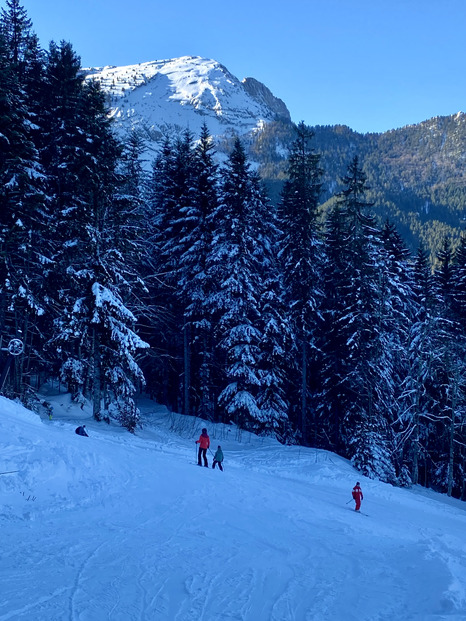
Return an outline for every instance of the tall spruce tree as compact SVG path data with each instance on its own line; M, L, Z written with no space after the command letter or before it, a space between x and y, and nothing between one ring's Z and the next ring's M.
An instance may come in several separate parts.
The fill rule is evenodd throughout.
M185 243L186 248L181 258L182 272L179 284L186 302L184 312L185 322L189 325L190 349L192 362L191 367L191 384L193 397L197 397L192 405L193 411L210 420L214 419L216 410L215 395L216 374L215 369L215 350L213 340L213 328L210 314L204 303L213 289L206 268L214 233L212 222L218 206L218 167L215 162L213 141L204 123L199 141L193 152L194 177L193 182L194 194L190 209L186 214L187 222Z
M219 204L212 221L215 231L207 264L207 272L212 285L212 291L206 303L216 323L216 337L223 355L224 377L219 398L219 403L224 419L233 421L242 428L260 419L261 414L256 401L257 392L260 382L258 375L258 364L260 353L259 311L258 292L261 288L257 268L255 230L251 224L257 199L249 165L241 142L237 138L232 153L223 171Z
M439 410L435 436L430 445L436 445L436 481L451 497L456 481L460 480L462 460L459 458L458 449L461 444L460 436L465 436L460 432L464 425L466 406L466 363L464 353L466 345L466 338L461 328L456 303L458 290L456 283L461 279L457 277L458 266L449 240L445 239L442 247L437 256L437 265L434 275L439 300L437 340L436 352L439 359Z
M314 420L310 426L311 408L309 396L311 382L314 378L313 354L315 346L315 331L317 323L321 296L320 283L320 268L321 246L317 223L317 211L321 186L322 171L319 165L320 156L313 151L311 144L313 133L302 121L296 128L296 139L292 145L288 163L288 177L283 190L279 213L279 227L283 232L279 255L282 267L286 298L295 346L290 372L290 378L297 370L300 379L293 399L296 421L305 441L315 440L316 430Z
M286 392L287 388L286 367L287 355L291 348L291 332L287 319L287 315L285 307L283 285L278 267L272 260L261 272L263 281L260 302L260 328L261 334L259 368L259 388L257 398L257 404L261 414L258 426L259 431L273 432L281 441L291 443L294 439L294 433L289 422L289 400Z
M414 283L414 274L409 252L393 224L387 221L382 228L382 267L380 280L381 296L381 306L383 310L384 343L383 354L386 362L381 362L386 368L384 397L386 417L395 434L394 462L399 484L410 485L410 477L407 465L404 461L403 442L397 441L404 436L398 434L406 406L411 407L409 399L407 403L403 400L405 382L409 375L409 354L410 332L416 312L413 289Z
M454 263L454 299L453 306L454 316L459 328L462 342L466 336L466 236L463 235L455 252ZM464 500L466 499L466 412L463 404L458 410L458 419L456 431L456 445L458 453L457 464L454 481L456 489L454 490L457 496ZM462 355L461 360L465 358ZM461 391L464 392L464 386Z
M30 39L32 35L32 22L20 0L6 0L6 8L2 8L0 20L2 33L5 39L12 68L21 84L25 73L26 73L27 57L27 51L30 45Z
M180 376L182 372L180 361L182 346L180 342L180 312L176 296L170 252L167 251L170 242L171 218L175 211L174 195L175 155L175 148L170 139L166 137L157 156L152 163L152 170L145 189L146 246L142 259L143 269L142 274L148 290L145 300L147 312L144 316L144 321L147 325L144 336L151 346L150 354L144 361L144 372L150 386L151 396L166 404L177 411L181 411L182 404L179 398L180 390Z
M163 305L168 327L162 338L165 342L165 354L172 362L170 376L166 380L176 398L171 405L186 414L190 414L192 393L191 380L191 323L184 314L188 303L185 288L189 260L185 256L191 245L193 230L197 228L196 185L196 169L194 159L194 141L191 132L187 131L172 145L168 139L154 165L151 193L153 197L154 213L154 232L153 243L157 251L155 270L158 275L157 294Z
M13 389L16 394L24 398L25 387L23 374L25 361L30 364L33 357L37 360L41 345L37 323L44 312L44 296L41 269L42 242L41 234L44 230L42 181L43 177L32 132L33 125L24 76L26 69L25 51L27 42L31 39L31 23L19 2L11 1L2 12L0 22L0 59L2 67L0 79L0 290L0 331L3 338L20 337L25 343L26 356L15 359L15 373L10 375L14 382Z
M62 371L66 380L83 390L86 384L91 388L94 417L99 420L110 415L119 419L132 432L138 422L138 412L134 402L135 382L142 381L142 374L134 358L136 350L146 346L132 329L136 319L123 302L122 282L127 287L126 268L127 219L131 217L131 210L125 210L121 200L119 183L116 171L121 149L112 134L104 97L97 84L84 82L80 72L80 63L70 44L64 42L59 45L51 44L46 74L49 81L49 140L44 149L44 165L48 170L50 207L55 215L55 269L52 276L58 289L56 331L53 343L63 362Z
M344 386L344 381L347 371L346 365L349 353L346 333L343 326L347 311L347 285L350 279L351 266L348 255L349 241L349 233L342 205L337 203L328 214L324 242L325 257L322 274L323 298L321 308L321 320L319 324L319 338L318 342L320 369L319 375L320 381L319 399L316 406L319 422L319 433L318 440L320 445L341 454L346 454L344 426L345 415L349 408L351 396Z
M71 320L72 312L76 300L82 293L81 284L70 276L77 263L90 253L83 246L82 236L87 230L88 219L84 185L86 176L84 135L80 101L83 87L83 78L79 75L80 60L69 43L62 42L59 46L52 41L48 52L44 79L48 87L42 122L44 132L41 159L47 179L47 208L50 214L50 235L53 244L50 267L44 273L53 302L55 314L55 329L51 339L50 351L55 354L58 364L62 365L63 377L72 389L73 398L80 400L92 374L89 368L91 353L88 340L77 332L65 327Z
M386 415L387 393L390 389L391 362L387 357L387 337L381 283L383 265L381 248L380 233L376 226L371 203L366 200L367 185L366 177L356 156L352 161L343 180L344 188L338 197L339 217L343 218L347 246L344 255L346 262L344 278L339 279L340 287L337 308L342 314L338 317L334 316L341 334L338 340L343 348L339 353L341 368L341 380L339 384L339 393L344 405L343 419L341 425L345 447L355 466L368 476L394 481L395 473L391 458L392 436Z
M428 480L427 429L429 413L434 407L435 399L433 392L436 381L434 354L436 345L437 301L432 272L427 253L421 244L418 250L414 266L414 284L413 288L415 307L415 313L411 327L408 352L409 356L409 371L404 384L404 403L402 421L404 426L399 435L404 445L405 461L410 468L412 482L426 484Z

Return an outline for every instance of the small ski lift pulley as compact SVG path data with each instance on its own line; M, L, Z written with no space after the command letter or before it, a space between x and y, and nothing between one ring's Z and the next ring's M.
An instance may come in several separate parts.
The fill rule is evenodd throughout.
M8 346L7 348L9 353L14 356L17 356L22 354L24 350L24 346L22 340L17 338L16 338L9 340Z

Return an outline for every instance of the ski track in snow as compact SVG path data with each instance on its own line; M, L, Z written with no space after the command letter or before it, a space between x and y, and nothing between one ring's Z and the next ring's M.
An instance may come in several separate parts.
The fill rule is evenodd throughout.
M18 475L0 477L1 510L0 621L355 621L466 621L466 505L424 490L402 490L358 476L345 460L324 451L282 446L271 440L229 438L224 429L210 425L213 448L220 441L226 454L225 471L192 467L197 435L204 422L194 420L192 429L180 426L181 432L170 431L171 418L160 409L136 436L86 419L91 438L81 438L73 433L79 419L68 412L49 423L0 397L0 433L4 439L2 470L22 469ZM362 482L366 515L358 515L347 502L357 476ZM35 494L35 501L26 501L23 491Z

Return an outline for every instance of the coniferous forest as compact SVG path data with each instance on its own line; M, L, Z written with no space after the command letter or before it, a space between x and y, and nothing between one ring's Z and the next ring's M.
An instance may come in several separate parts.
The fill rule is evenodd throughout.
M137 395L144 392L171 409L211 421L231 422L260 434L274 434L281 442L326 448L350 459L363 474L399 485L421 484L466 500L466 238L453 251L450 239L445 239L433 269L425 248L410 253L392 223L377 224L362 161L355 155L323 220L320 211L323 171L311 130L302 123L297 126L278 207L272 205L238 138L225 164L219 164L207 125L198 137L187 130L175 140L167 136L148 173L140 158L145 148L137 132L120 141L112 130L104 94L81 74L80 59L69 42L51 43L48 50L41 49L26 11L19 0L6 0L0 21L0 392L35 409L46 407L39 390L46 380L60 381L77 403L92 402L95 420L117 420L131 432L138 428ZM25 345L23 353L12 357L7 346L17 338Z

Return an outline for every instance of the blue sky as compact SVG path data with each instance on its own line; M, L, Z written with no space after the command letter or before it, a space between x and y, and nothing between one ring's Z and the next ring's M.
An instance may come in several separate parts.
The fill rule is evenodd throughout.
M253 77L261 81L286 103L295 122L302 120L311 125L345 124L360 132L383 131L466 109L466 80L464 74L466 55L466 0L255 0L236 0L229 2L206 0L94 0L22 0L44 48L51 39L71 41L84 66L122 65L187 55L198 55L215 59L223 64L238 78Z

